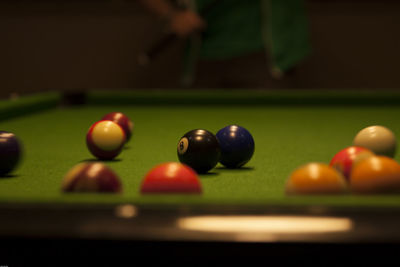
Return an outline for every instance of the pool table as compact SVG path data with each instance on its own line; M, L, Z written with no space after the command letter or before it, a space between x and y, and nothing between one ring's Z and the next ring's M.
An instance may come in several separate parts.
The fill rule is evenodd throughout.
M283 261L291 261L292 257L281 257L284 252L301 257L314 257L309 248L327 256L328 250L335 249L343 255L350 255L349 246L356 244L361 247L363 257L370 252L397 250L400 243L400 195L360 195L349 193L338 195L290 196L285 194L285 183L291 172L307 162L329 162L335 153L351 144L356 133L364 127L377 124L387 126L400 138L400 91L317 91L209 90L191 91L89 90L76 93L49 92L33 95L14 97L0 102L0 129L16 133L23 145L23 159L16 170L0 179L0 228L1 248L13 259L18 258L12 247L16 245L31 256L43 255L43 250L60 253L55 247L74 245L74 240L81 240L80 250L95 242L97 252L113 247L127 253L134 247L137 252L134 257L144 255L144 249L156 250L164 256L169 252L178 257L176 249L186 252L181 258L190 261L199 249L209 256L224 255L234 261L240 255L234 251L247 251L245 255L265 260L265 255L271 258L279 256ZM208 173L199 175L203 190L201 195L179 194L140 194L140 185L147 172L158 163L177 161L177 144L181 136L191 129L202 128L215 132L228 124L238 124L248 129L256 140L254 157L241 169L227 169L219 165ZM117 158L103 162L119 175L124 191L119 194L95 194L61 193L61 182L66 172L78 163L97 161L86 148L85 137L90 125L110 111L121 111L131 118L135 126L132 138ZM400 152L394 158L400 161Z

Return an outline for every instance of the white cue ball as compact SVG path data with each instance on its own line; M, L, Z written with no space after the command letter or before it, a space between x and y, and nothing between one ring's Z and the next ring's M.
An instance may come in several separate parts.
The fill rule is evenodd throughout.
M396 139L394 133L389 129L383 126L374 125L374 126L367 127L358 132L353 141L353 146L360 146L369 149L373 152L378 155L382 155L390 157L394 157L396 150Z

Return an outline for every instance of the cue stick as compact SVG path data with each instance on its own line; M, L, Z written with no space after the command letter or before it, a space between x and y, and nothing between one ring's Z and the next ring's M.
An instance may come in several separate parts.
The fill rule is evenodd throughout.
M139 54L137 60L138 58L138 63L140 66L144 66L148 65L162 52L178 38L175 34L171 33L165 35L154 43L154 44L150 46L150 48ZM201 13L202 17L203 16L209 13L216 5L219 0L214 0L204 7L203 11Z

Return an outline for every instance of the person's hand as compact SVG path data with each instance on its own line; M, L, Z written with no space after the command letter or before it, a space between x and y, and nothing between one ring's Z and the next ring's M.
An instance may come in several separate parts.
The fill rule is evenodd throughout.
M205 27L205 23L203 19L197 14L195 12L191 11L187 10L189 11L180 11L176 12L170 17L169 24L169 31L170 31L180 37L186 37L197 31L202 31Z

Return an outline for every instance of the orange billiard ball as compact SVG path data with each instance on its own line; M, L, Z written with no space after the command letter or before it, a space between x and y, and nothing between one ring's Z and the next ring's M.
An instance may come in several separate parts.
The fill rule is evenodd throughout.
M352 169L357 163L366 158L374 155L374 153L368 149L361 147L354 146L350 146L338 152L332 159L329 165L333 167L343 174L344 177L348 180L350 176Z
M140 192L145 194L152 193L181 193L198 194L202 192L201 184L196 172L191 168L187 165L175 162L166 162L158 165L151 169L146 175L142 183Z
M290 176L287 182L286 187L286 194L334 194L343 193L347 191L347 183L345 179L342 174L333 168L326 164L322 163L310 163L296 169Z
M353 192L360 193L389 193L400 192L400 165L396 161L391 158L384 156L373 156L365 159L358 163L354 168L351 174L350 179L350 187Z

